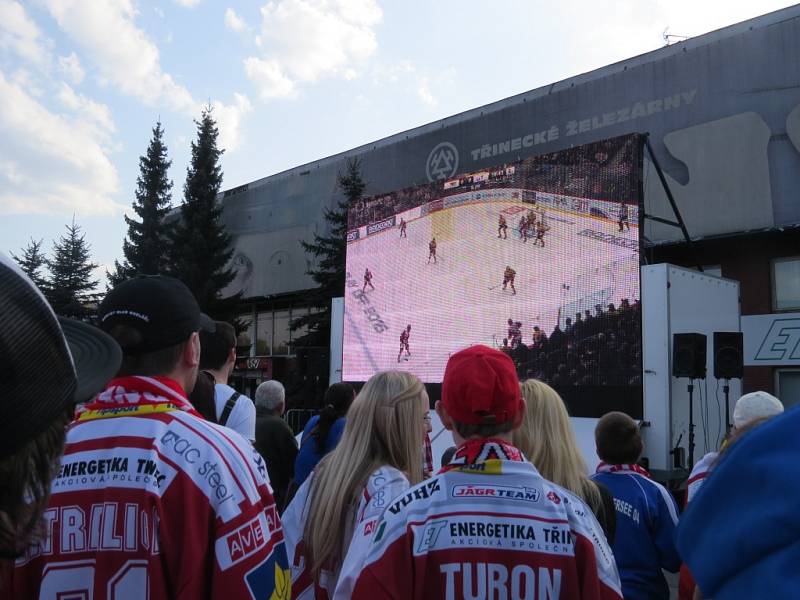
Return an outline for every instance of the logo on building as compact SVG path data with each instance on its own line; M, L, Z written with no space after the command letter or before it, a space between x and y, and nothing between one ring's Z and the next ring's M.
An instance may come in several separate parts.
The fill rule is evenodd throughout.
M794 318L790 319L775 319L756 353L755 360L760 361L773 361L796 360L800 359L800 319Z
M458 150L451 142L441 142L433 148L428 157L426 165L427 178L431 181L448 179L456 174L459 162Z

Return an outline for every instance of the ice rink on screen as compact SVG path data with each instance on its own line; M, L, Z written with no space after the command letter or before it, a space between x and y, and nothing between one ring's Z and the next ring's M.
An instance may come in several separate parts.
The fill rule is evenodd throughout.
M534 326L538 326L549 335L563 310L562 325L566 316L574 317L576 310L612 302L618 305L622 298L639 298L638 250L614 244L607 239L639 241L636 224L620 233L617 222L541 206L534 208L538 215L544 209L548 226L544 248L533 245L533 238L523 243L517 229L521 217L533 207L529 204L493 201L451 207L408 222L407 237L400 238L399 219L397 226L347 244L348 285L345 290L343 378L349 381L363 381L379 370L396 369L409 370L427 382L441 382L446 361L453 352L470 345L479 344L498 347L506 336L508 318L522 323L523 342L530 345ZM411 357L398 359L401 334L408 324L412 326L409 342ZM502 289L503 273L507 265L516 270L516 296L509 287ZM374 290L366 287L367 302L358 300L366 267L372 271ZM498 218L502 211L508 224L507 239L498 239ZM437 242L437 262L428 261L429 243L434 235ZM378 317L387 327L386 332L373 325ZM577 235L587 231L601 236ZM628 265L626 273L619 265Z

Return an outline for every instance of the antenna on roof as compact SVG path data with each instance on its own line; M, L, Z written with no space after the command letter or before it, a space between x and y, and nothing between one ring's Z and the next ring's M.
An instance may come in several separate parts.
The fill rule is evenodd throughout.
M666 27L662 34L662 38L667 46L677 42L684 41L690 38L691 36L682 35L669 33L669 27Z

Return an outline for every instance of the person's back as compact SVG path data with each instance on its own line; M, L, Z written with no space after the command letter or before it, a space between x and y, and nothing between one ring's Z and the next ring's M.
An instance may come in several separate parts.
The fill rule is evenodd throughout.
M664 487L651 479L646 470L635 464L642 452L642 446L635 421L623 413L609 413L598 421L596 436L598 455L603 461L592 478L604 484L612 493L617 514L615 539L612 547L619 571L626 600L669 598L669 590L662 569L672 572L679 570L681 561L675 548L674 536L678 521L678 510L676 502Z
M294 473L293 467L298 451L297 442L289 425L281 417L285 409L285 389L279 381L270 380L260 384L256 391L256 425L254 446L260 455L265 459L274 496L278 507L282 509L285 502L287 490Z
M235 364L236 356L236 340L235 331L232 325L223 321L214 321L215 330L211 332L201 332L201 346L200 369L210 374L214 379L215 421L238 432L251 442L255 440L255 425L256 413L253 401L237 391L227 383Z
M49 529L45 543L31 549L16 565L13 588L18 597L57 597L59 592L74 591L78 582L84 589L109 590L109 595L150 592L150 598L218 598L234 590L247 594L246 572L257 568L273 579L276 567L287 569L285 558L266 550L282 541L281 527L267 488L263 462L253 460L253 451L243 438L196 416L184 398L182 390L161 378L132 377L113 379L113 385L82 413L67 434L65 451L45 516ZM141 395L148 394L152 399L142 403Z
M275 592L282 598L288 593L289 577L281 527L268 484L264 462L239 434L203 420L190 404L184 391L193 387L200 355L198 329L214 325L201 313L190 291L177 280L163 277L139 277L119 285L107 295L99 310L104 329L123 346L123 359L120 373L96 399L83 407L69 430L62 464L53 484L50 505L45 513L47 528L45 539L17 562L12 582L15 598L60 597L68 592L89 597L196 598L247 597Z
M614 557L597 522L584 502L567 491L545 480L510 442L512 430L520 425L523 408L513 364L505 354L482 346L473 346L450 357L445 373L441 401L435 405L445 427L450 428L459 447L449 465L432 478L413 487L389 504L375 530L372 548L354 588L353 599L390 598L506 598L621 599Z
M325 394L324 407L320 414L312 417L306 425L301 438L301 445L294 465L294 477L296 485L300 486L323 457L335 447L341 436L345 426L345 415L355 396L354 388L348 383L337 383L330 386Z

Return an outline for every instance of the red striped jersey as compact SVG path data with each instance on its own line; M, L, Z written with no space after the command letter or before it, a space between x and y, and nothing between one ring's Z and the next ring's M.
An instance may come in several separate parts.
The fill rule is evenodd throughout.
M290 580L281 525L269 486L265 463L249 442L232 430L203 420L192 408L178 382L163 377L129 377L117 379L89 405L79 411L68 432L64 456L53 483L50 503L44 515L47 535L16 561L11 580L12 597L24 598L164 599L171 598L250 598L290 598Z

